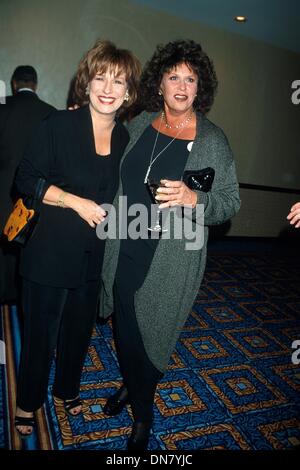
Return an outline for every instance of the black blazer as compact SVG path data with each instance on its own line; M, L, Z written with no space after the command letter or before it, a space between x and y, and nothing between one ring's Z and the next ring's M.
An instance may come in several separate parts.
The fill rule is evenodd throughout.
M109 182L108 189L105 193L105 200L98 200L100 179L98 158L104 158L96 155L92 123L89 107L85 106L75 111L59 111L51 114L47 119L43 121L35 137L28 148L20 164L15 181L17 189L22 195L34 195L38 178L46 179L45 193L50 185L55 185L66 191L81 197L91 199L100 204L106 202L111 204L118 187L120 159L129 140L128 132L118 120L112 132L111 145L111 153L109 157ZM93 255L97 264L97 258L105 243L96 237L96 231L73 210L42 204L39 222L33 234L22 251L21 255L20 272L23 277L39 283L56 287L64 287L68 288L77 287L81 281L81 272L88 243L93 239L98 250ZM98 276L100 275L101 263L99 258Z

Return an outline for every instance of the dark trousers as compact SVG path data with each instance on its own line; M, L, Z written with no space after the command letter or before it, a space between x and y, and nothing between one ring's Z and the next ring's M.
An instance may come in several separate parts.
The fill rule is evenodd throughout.
M143 268L139 271L135 265L131 264L130 259L120 255L114 291L115 301L115 332L116 344L119 362L125 385L128 390L130 403L135 421L144 422L151 422L153 418L153 409L154 397L157 385L163 375L151 362L145 350L137 322L134 305L134 293L144 279Z
M0 240L0 303L10 303L17 304L19 300L20 284L20 277L18 274L18 270L19 248L16 244L8 244L7 241L3 241L4 235Z
M34 411L41 407L45 400L51 363L56 349L56 370L53 394L62 399L72 399L78 396L82 369L89 344L92 331L96 316L96 307L99 285L98 281L84 282L80 287L73 289L57 288L38 284L24 279L23 286L24 336L19 372L17 400L17 405L25 411Z

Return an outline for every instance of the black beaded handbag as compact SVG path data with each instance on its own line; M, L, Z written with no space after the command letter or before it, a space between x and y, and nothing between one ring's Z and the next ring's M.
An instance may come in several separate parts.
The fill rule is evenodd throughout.
M215 170L211 167L207 167L207 168L199 170L188 170L184 171L183 177L183 181L189 188L193 190L197 190L205 192L209 192L211 189L215 174Z

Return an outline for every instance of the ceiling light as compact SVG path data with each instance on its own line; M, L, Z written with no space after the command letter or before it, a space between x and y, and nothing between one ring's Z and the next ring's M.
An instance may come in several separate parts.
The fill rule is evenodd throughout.
M247 21L247 18L244 16L235 16L234 19L236 21L242 23Z

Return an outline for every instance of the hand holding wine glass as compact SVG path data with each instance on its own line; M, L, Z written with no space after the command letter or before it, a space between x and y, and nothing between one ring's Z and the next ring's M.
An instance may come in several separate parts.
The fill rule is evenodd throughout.
M147 181L147 186L149 190L152 200L154 203L158 204L157 200L158 190L161 186L161 181L152 178L148 178ZM154 226L148 227L148 230L155 232L164 232L168 230L162 228L160 221L161 210L160 209L158 205L157 207L156 214L156 218Z
M183 181L177 181L166 179L162 179L160 182L159 189L157 188L156 202L160 203L159 204L159 209L163 209L168 207L190 205L194 208L197 203L197 193L189 188Z

